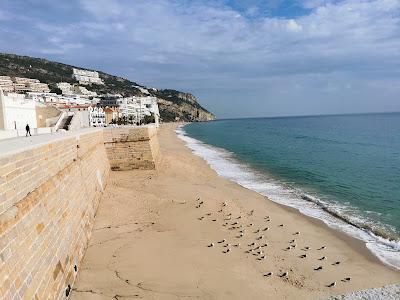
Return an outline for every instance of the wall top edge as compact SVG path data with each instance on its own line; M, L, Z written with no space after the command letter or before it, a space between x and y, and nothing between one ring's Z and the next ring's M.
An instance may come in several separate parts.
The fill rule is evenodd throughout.
M2 140L0 142L0 159L8 156L35 149L48 144L74 138L78 139L81 136L90 133L102 132L104 130L101 128L87 128L79 130L67 132L51 133L47 134L37 135L30 137L21 137Z

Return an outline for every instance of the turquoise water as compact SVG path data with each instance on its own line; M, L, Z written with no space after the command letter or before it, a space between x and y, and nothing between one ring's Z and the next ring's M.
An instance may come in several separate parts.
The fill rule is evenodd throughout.
M198 154L202 156L218 171L229 178L273 198L282 203L300 208L306 203L313 203L305 213L318 217L316 208L329 213L338 219L337 225L346 221L346 231L351 234L352 226L364 232L356 234L360 239L365 232L369 233L369 248L377 247L378 241L383 243L377 251L390 251L390 263L396 265L400 258L400 177L400 113L387 114L349 115L304 117L291 117L223 120L205 123L193 123L184 127L185 134L194 139L186 140ZM236 165L235 169L228 171L228 164ZM205 143L202 150L193 146L198 145ZM333 217L330 222L335 223Z

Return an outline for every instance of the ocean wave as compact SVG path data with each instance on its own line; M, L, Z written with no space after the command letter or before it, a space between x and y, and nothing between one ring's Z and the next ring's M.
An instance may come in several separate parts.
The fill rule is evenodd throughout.
M355 208L341 204L324 200L301 189L290 186L278 180L267 174L259 172L250 166L235 159L233 154L226 150L209 145L202 142L187 135L182 125L176 129L179 138L183 140L193 153L205 159L208 163L219 175L235 182L244 187L257 192L267 197L272 201L295 208L305 215L319 219L332 228L339 230L349 235L365 242L367 248L379 259L384 263L396 269L400 270L400 242L398 236L371 221L364 218Z

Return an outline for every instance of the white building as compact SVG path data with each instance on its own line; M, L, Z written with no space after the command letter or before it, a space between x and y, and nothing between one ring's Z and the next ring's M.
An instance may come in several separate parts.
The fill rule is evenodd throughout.
M141 123L143 119L147 116L153 115L155 119L155 122L158 126L159 120L159 110L156 97L130 97L128 98L121 98L105 100L100 101L99 105L103 107L118 107L120 114L120 116L129 122L136 123Z
M88 97L96 97L98 93L90 91L86 88L78 85L72 87L72 91L73 93Z
M105 84L99 76L98 72L85 70L73 68L73 73L72 77L77 80L80 84L84 84L84 85L96 83L94 84Z
M32 129L37 128L36 107L36 102L30 99L27 99L24 94L7 93L3 93L2 89L0 89L0 129L5 130L24 130L27 123Z
M10 92L14 91L14 87L13 83L11 79L11 77L7 76L0 76L0 88L5 92Z
M17 92L21 93L30 92L50 92L50 90L47 84L43 83L41 83L38 79L34 79L21 77L15 77L14 80L15 81L14 86L14 91Z
M68 95L72 94L72 85L70 83L66 82L59 82L61 83L57 83L57 87L61 90L63 95Z
M91 127L105 127L106 125L106 116L104 111L103 108L99 107L90 107L88 108L89 114L89 123Z

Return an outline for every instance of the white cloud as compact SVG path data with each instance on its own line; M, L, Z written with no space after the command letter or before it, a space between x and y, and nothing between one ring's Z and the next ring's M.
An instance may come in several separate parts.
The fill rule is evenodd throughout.
M224 87L225 91L241 82L246 81L246 86L262 94L268 84L272 91L278 82L298 82L298 75L303 78L301 86L312 90L316 75L326 79L325 90L332 90L332 86L344 87L355 78L366 86L380 78L395 78L400 68L400 0L309 0L300 2L309 9L308 14L297 17L262 17L260 10L260 1L254 1L242 12L228 6L221 0L204 1L198 0L134 0L77 0L81 8L73 7L82 15L69 22L50 22L43 19L28 20L38 30L26 33L26 37L43 38L48 39L49 45L39 44L35 47L46 47L39 52L67 57L71 52L71 59L98 64L98 68L108 67L110 71L150 84L172 86L171 81L185 88L199 89L203 86L209 90ZM337 89L355 91L357 85L352 85L352 89L341 88ZM131 73L133 67L141 72ZM285 93L289 96L290 91L290 84ZM371 85L378 91L379 85ZM80 55L75 54L81 49Z
M287 22L287 28L289 31L298 32L302 30L302 26L298 24L295 20L292 19Z

